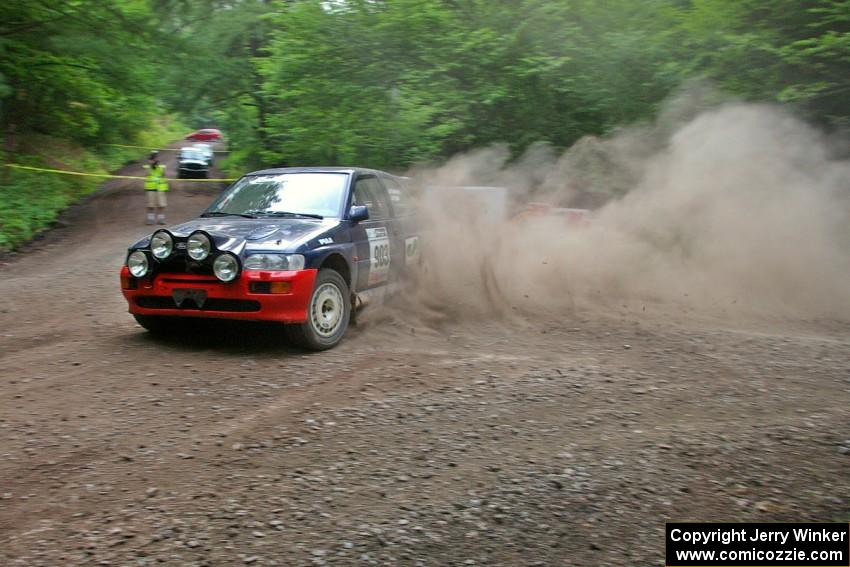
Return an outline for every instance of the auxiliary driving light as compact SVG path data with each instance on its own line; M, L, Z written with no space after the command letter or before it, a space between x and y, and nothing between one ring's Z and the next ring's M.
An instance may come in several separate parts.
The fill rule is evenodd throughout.
M157 231L152 235L150 242L150 247L152 255L158 260L164 260L170 256L174 248L174 241L171 234L165 231Z
M209 237L205 234L201 232L196 232L189 236L187 244L187 253L193 260L200 261L204 260L209 256L211 249L211 243Z
M149 262L146 254L137 250L130 254L127 259L127 266L129 271L134 277L139 278L143 277L149 272Z
M239 271L239 263L236 257L233 254L225 253L218 256L213 263L213 271L216 277L223 282L230 282L237 278Z

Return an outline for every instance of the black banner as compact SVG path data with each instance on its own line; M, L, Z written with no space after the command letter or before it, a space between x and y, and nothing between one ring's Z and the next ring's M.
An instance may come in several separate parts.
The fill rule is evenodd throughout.
M850 524L846 523L666 523L665 565L669 567L701 567L705 566L758 567L801 566L812 567L850 567Z

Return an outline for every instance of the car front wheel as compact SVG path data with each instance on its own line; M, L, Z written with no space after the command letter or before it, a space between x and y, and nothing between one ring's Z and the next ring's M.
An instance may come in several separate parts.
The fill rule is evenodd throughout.
M169 318L152 315L144 315L134 314L133 316L139 325L151 333L159 335L168 333L174 329L174 320L169 321Z
M329 349L339 344L347 329L351 314L350 292L348 286L342 276L337 272L331 269L323 269L318 272L308 306L307 319L304 323L287 326L288 334L291 341L304 348L317 351Z

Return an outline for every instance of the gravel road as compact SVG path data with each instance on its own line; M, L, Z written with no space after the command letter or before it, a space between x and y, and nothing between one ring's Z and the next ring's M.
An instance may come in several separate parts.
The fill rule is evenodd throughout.
M368 313L337 349L313 355L289 348L270 326L229 327L169 340L152 338L134 322L119 291L118 272L128 244L145 234L143 190L134 182L116 181L64 217L67 225L0 266L0 565L662 565L664 521L847 521L850 515L850 322L831 320L731 320L670 309L608 306L562 313L526 313L513 318L456 320L408 312L403 303ZM168 220L175 223L197 215L216 193L216 187L174 182Z

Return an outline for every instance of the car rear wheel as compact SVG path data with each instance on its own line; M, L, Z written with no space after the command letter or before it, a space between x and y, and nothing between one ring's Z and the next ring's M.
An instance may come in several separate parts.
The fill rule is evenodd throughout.
M317 351L329 349L337 345L343 337L347 329L351 315L351 305L349 288L342 276L337 272L331 269L321 269L317 276L308 306L307 321L301 324L287 325L287 331L291 341L304 348Z

